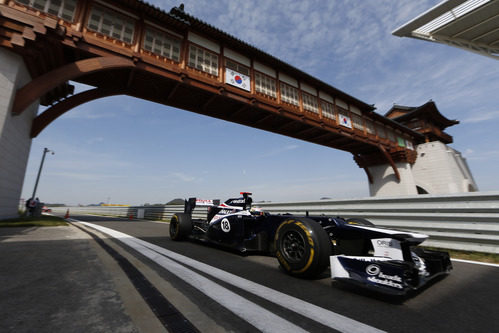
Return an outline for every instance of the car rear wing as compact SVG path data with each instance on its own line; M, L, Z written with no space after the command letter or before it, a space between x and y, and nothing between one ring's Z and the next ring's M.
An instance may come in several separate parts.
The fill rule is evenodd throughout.
M215 207L217 207L221 204L219 199L206 199L190 198L187 200L185 200L184 207L184 213L191 214L193 210L194 210L196 206Z

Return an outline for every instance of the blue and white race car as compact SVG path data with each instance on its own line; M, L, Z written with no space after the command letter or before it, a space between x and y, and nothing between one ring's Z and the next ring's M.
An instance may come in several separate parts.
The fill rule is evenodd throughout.
M331 277L336 280L352 283L387 294L402 295L419 288L435 277L449 273L452 267L448 253L423 249L417 246L429 237L422 234L379 227L362 218L344 219L340 217L314 216L307 214L300 216L288 214L270 214L252 206L251 193L241 191L242 197L229 199L223 203L218 200L205 200L194 198L185 201L184 213L174 214L170 222L170 236L172 240L178 241L188 238L202 241L233 249L243 253L262 253L274 255L285 272L296 277L312 278L322 274L329 265L331 271ZM192 217L193 209L202 206L207 208L207 219L196 219Z

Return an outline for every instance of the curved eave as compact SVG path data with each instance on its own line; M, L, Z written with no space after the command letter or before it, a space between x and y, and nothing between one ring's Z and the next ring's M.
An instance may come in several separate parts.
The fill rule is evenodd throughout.
M440 113L433 101L430 101L421 106L414 109L405 114L395 118L391 118L395 121L402 121L410 119L415 117L424 118L420 115L426 115L432 119L435 123L437 125L442 129L458 124L460 122L456 120L449 119Z

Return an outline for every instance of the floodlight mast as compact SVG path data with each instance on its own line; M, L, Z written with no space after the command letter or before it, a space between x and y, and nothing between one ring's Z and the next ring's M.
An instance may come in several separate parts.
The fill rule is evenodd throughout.
M49 152L53 155L55 154L55 152L46 148L44 148L42 158L38 172L37 178L35 184L32 196L31 197L34 201L36 193L40 177L46 153Z

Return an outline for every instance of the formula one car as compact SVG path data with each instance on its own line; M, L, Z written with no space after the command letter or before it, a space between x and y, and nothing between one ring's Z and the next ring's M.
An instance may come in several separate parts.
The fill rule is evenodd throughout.
M384 293L402 295L419 288L435 277L449 273L452 267L448 253L428 250L418 247L428 236L421 234L377 227L367 220L360 218L344 219L340 217L312 216L306 213L303 217L289 214L277 215L270 214L252 206L251 193L241 191L242 197L229 199L223 203L218 200L206 200L191 198L185 201L184 213L173 214L170 224L170 238L176 242L188 238L227 247L242 253L262 253L275 255L282 269L288 274L299 277L311 278L320 275L330 265L331 277L336 280L352 283ZM207 219L192 218L194 207L207 206Z

